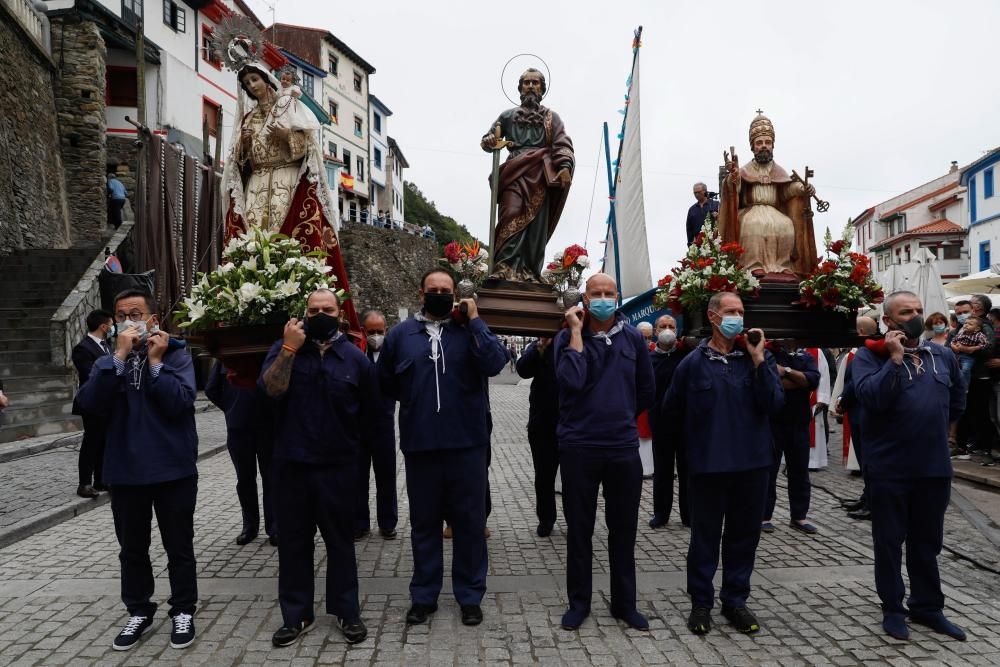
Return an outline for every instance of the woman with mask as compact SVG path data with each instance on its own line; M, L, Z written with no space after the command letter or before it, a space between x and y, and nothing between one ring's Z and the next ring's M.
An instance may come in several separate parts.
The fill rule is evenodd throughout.
M946 345L951 333L949 329L948 318L942 313L938 312L934 312L925 319L925 338L929 341L941 345Z

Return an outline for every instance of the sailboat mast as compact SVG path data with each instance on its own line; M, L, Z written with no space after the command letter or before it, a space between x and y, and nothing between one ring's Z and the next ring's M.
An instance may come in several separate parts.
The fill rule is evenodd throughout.
M608 124L606 121L603 125L603 134L607 172L609 192L610 209L608 219L608 224L610 231L611 240L614 250L615 274L616 286L621 284L619 247L617 233L616 217L614 201L615 195L615 178L617 171L613 175L611 166ZM619 295L618 300L621 306L621 289L618 290Z

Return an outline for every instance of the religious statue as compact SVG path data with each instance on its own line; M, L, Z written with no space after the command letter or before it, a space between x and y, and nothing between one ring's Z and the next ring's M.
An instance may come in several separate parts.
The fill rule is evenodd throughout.
M348 289L347 277L336 232L331 222L337 212L325 175L318 138L319 121L300 101L290 80L283 86L266 66L254 60L245 60L237 70L240 91L236 124L231 148L223 172L222 187L228 198L225 226L225 240L256 228L282 234L300 241L305 252L324 251L339 289ZM343 310L352 331L360 332L360 324L351 300L346 300Z
M500 206L492 250L494 262L491 278L543 283L541 273L545 258L546 243L556 228L569 191L575 164L572 142L557 114L540 104L546 90L545 77L539 70L532 68L522 73L518 84L521 106L503 111L481 141L481 148L488 152L506 145L509 152L507 160L500 166L491 183L495 187L491 204Z
M726 175L722 178L719 229L723 242L737 242L746 250L741 261L756 277L768 282L797 282L813 271L818 263L809 198L815 196L815 189L793 171L791 176L773 160L775 134L772 122L759 111L750 126L749 139L754 158L740 167L736 154L724 153ZM807 168L806 179L812 173Z

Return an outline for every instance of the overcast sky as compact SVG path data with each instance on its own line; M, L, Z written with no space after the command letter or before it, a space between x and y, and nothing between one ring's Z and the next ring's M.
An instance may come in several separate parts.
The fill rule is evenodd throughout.
M500 74L507 59L522 52L538 54L551 69L551 91L543 103L560 114L575 145L577 167L568 202L547 254L585 240L592 255L600 256L608 206L605 166L597 161L603 121L610 123L613 154L631 60L632 31L642 24L642 141L646 220L653 278L663 275L684 252L684 222L694 181L703 180L715 191L723 150L734 144L742 162L749 158L747 131L757 108L763 109L776 125L775 160L788 170L812 167L818 196L831 202L830 212L815 216L817 238L828 225L837 235L849 216L946 173L951 159L965 165L1000 143L1000 71L996 41L1000 1L840 0L836 2L724 0L509 1L501 4L462 0L383 0L379 2L276 0L277 21L326 28L377 68L369 87L393 112L387 126L411 165L405 174L445 213L487 240L490 156L478 148L479 139L502 109L511 106L501 91ZM273 15L264 0L248 0L266 25Z

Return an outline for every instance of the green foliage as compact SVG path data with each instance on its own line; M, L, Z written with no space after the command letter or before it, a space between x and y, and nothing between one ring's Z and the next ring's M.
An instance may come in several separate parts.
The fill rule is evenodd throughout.
M415 184L407 181L404 185L404 195L405 217L406 221L421 227L427 225L434 231L439 248L443 250L444 246L453 241L463 244L470 244L477 240L464 225L461 225L451 217L441 214L437 209L433 201L428 200Z

